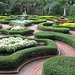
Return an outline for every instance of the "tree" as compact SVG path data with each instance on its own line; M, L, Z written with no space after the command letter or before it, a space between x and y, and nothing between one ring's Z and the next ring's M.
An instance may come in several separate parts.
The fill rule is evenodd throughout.
M5 16L5 9L3 8L1 15L4 16Z
M1 2L0 3L0 13L3 12L1 11L7 7L9 7L9 5L5 3Z
M20 4L16 2L12 3L12 4L10 8L10 13L13 14L19 14L20 8Z

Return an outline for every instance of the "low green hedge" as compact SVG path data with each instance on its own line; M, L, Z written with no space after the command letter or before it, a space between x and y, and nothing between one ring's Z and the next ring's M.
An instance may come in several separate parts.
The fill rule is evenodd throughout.
M10 21L4 19L0 19L0 23L5 24L9 24Z
M71 30L75 30L75 26L59 26L59 24L55 24L51 25L54 27L58 27L63 28L61 27L65 28L69 28Z
M75 48L75 38L70 35L61 33L53 32L46 31L42 32L38 32L33 35L37 38L44 38L48 39L57 40L64 42L70 45Z
M31 34L35 31L34 30L27 28L25 30L17 31L13 31L9 30L13 27L9 27L11 28L3 29L0 30L1 34L5 34L7 35L11 34L9 35L15 34L26 35Z
M37 15L29 15L28 18L30 20L35 20L39 19L39 16Z
M42 39L28 38L23 36L17 35L7 35L9 36L0 37L0 39L5 38L12 36L16 37L20 37L24 39L35 40L38 42L43 42L46 44L43 46L38 46L30 48L24 49L23 49L12 54L7 56L0 56L0 71L5 70L3 71L8 70L14 70L15 69L24 62L30 59L32 59L36 57L46 56L51 55L57 55L58 53L57 46L55 42L51 40L47 39Z
M52 22L48 23L50 22L46 22L38 24L37 28L44 31L49 31L60 32L65 33L69 33L69 30L71 29L65 28L57 28L51 27L53 28L49 27L46 26L52 26L53 22L51 23Z
M32 24L37 24L48 21L45 19L37 19L39 20L34 20L30 22L25 23L25 26L30 26Z
M44 62L42 70L43 74L44 75L75 75L75 57L71 57L67 56L69 57L63 56L56 56L58 57L53 57L48 59Z
M0 24L0 30L2 28L2 24Z
M9 24L12 26L24 26L24 23L18 23L10 22Z

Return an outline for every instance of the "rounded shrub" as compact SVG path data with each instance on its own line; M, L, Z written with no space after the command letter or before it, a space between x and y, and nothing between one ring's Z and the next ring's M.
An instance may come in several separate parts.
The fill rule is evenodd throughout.
M46 60L43 65L43 70L42 68L43 72L43 75L75 75L75 62L74 64L75 60L75 57L71 57L61 56L56 56L58 57L53 57Z

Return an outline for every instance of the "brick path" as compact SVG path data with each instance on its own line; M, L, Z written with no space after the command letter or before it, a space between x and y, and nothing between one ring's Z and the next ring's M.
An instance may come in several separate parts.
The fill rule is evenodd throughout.
M71 34L69 35L75 35L75 31L70 30L72 31L68 32Z

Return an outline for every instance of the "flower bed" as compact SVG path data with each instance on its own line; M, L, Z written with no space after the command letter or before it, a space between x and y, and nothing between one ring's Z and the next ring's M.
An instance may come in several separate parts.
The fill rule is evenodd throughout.
M16 37L8 37L10 38L6 38L0 39L0 52L10 52L11 53L16 51L17 50L29 47L36 46L38 43L34 40L23 39L25 40L21 39L23 38L18 37L14 38Z
M0 39L8 38L11 37L15 37L15 38L19 37L23 39L23 40L26 39L30 40L34 40L38 42L43 42L46 44L43 46L38 46L24 49L22 49L10 55L6 56L0 56L0 71L4 70L2 71L14 70L20 65L24 62L30 60L28 59L33 59L33 58L45 56L52 55L57 55L58 53L57 46L55 42L51 40L47 39L41 39L29 38L19 35L7 35L9 36L0 37ZM13 43L12 41L11 43Z
M75 23L57 23L52 25L54 27L58 27L63 28L61 27L68 28L71 30L75 30L75 25L74 27Z
M75 23L62 23L64 24L59 24L59 26L75 26Z
M17 26L13 25L15 26L5 29L1 29L0 32L3 34L9 35L9 34L13 35L11 34L15 34L26 35L31 34L35 31L34 30L27 28L23 26L19 26L15 25Z
M67 20L63 20L56 18L52 18L50 19L55 19L59 21L60 22L67 22Z
M0 16L0 18L5 17L9 17L7 16Z
M25 30L27 28L20 26L15 26L11 28L11 31L15 31L13 30L18 31Z
M48 59L44 62L43 66L42 70L43 68L42 72L43 70L43 75L75 75L75 57L71 57L67 56L69 57L63 56L56 56L58 57L53 57Z
M41 17L54 17L52 16L38 16Z

